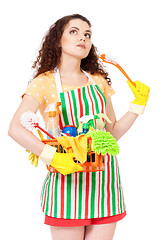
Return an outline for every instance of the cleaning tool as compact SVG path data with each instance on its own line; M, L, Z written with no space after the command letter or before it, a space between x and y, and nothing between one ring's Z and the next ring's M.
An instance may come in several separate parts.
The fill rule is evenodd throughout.
M82 123L81 130L82 128L82 132L80 132L80 128L78 128L79 135L80 134L85 134L89 131L90 125L91 127L91 124L94 129L95 127L93 123L93 119L97 119L100 118L96 115L86 115L82 116L79 120L80 124Z
M135 97L135 99L134 101L130 103L129 108L129 112L132 112L138 114L143 114L147 102L149 97L150 88L144 84L138 81L133 82L121 66L115 61L111 59L111 58L104 54L102 54L101 56L100 54L100 59L102 59L102 61L113 65L117 67L124 75L127 79L127 82Z
M117 67L124 75L128 80L129 82L130 80L130 83L136 87L136 85L130 78L124 70L117 62L112 59L107 55L106 54L102 54L101 56L100 54L100 59L102 59L102 61L113 65Z
M95 114L99 117L96 121L96 129L100 130L104 130L104 121L101 119L105 119L107 122L112 123L111 121L106 114L102 113L98 113L100 114Z
M86 161L87 155L87 138L85 134L74 137L66 136L58 137L57 139L60 144L64 147L64 149L71 149L74 154L75 158L79 161L81 162L79 163L84 163Z
M77 131L76 126L72 125L67 125L63 127L62 133L68 135L75 137L77 135Z
M54 137L42 128L39 125L39 117L34 113L30 111L26 112L21 115L20 121L21 123L27 130L32 131L33 131L34 128L38 128L42 131L48 136L53 139L55 139Z
M99 155L93 151L92 150L92 139L91 137L87 137L86 134L83 134L76 137L79 137L79 141L80 145L84 148L86 148L86 138L87 140L87 153L83 150L86 156L86 160L84 157L84 160L82 158L83 154L80 158L80 154L82 154L75 151L74 152L74 157L73 159L75 163L82 167L78 172L92 172L103 171L105 166L105 156L100 154ZM60 138L63 140L60 145L59 141L51 139L47 139L43 141L44 143L48 144L57 148L57 152L59 152L61 148L61 144L65 145L67 147L62 147L63 151L64 154L69 153L73 153L73 148L69 146L71 146L71 145L67 138L63 138L59 137L58 139ZM49 171L53 173L58 172L55 168L50 165L47 165L48 172ZM83 163L81 163L77 158L77 157L82 161L86 161ZM79 155L79 156L77 155L78 153ZM67 137L70 138L72 137Z
M107 116L106 114L102 113L97 113L99 114L91 115L86 115L82 116L79 120L80 124L82 121L82 132L78 133L80 134L84 134L88 132L90 128L91 131L92 129L90 127L91 121L92 119L96 119L96 129L103 130L104 128L104 121L102 120L103 118L109 122L110 124L111 122L111 121Z
M59 107L61 104L60 102L56 102L56 103L49 104L44 111L47 115L48 117L47 125L47 129L48 133L52 135L54 138L58 138L56 137L60 136L59 119L59 114L61 114L61 112L59 108ZM50 138L49 136L48 138Z
M86 134L87 136L92 138L92 150L96 152L98 154L105 155L107 153L114 156L115 155L119 153L119 147L117 143L115 138L109 132L98 130L95 131L90 131Z

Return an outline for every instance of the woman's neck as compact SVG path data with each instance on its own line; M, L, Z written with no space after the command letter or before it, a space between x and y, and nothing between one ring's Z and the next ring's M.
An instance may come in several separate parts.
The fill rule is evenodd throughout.
M81 70L80 66L81 64L81 59L78 59L74 57L70 56L63 55L61 58L60 64L59 67L60 75L63 76L76 76L82 73Z
M76 58L71 56L65 55L64 54L61 58L61 63L60 61L59 69L60 77L62 84L66 85L75 86L79 86L84 85L88 82L88 78L87 77L82 71L80 66L81 64L81 59Z

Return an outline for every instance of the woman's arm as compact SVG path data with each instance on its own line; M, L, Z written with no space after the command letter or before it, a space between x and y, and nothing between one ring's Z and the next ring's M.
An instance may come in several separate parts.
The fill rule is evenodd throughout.
M21 115L25 112L30 111L36 113L39 107L40 103L34 97L27 95L25 95L21 103L13 117L13 118L11 121L8 132L8 135L12 138L19 144L31 152L39 156L43 150L45 144L40 141L35 135L27 130L21 125L20 121Z
M106 123L106 131L108 131L113 135L116 140L118 140L128 131L135 121L137 119L138 115L138 114L130 112L127 112L121 119L117 121L116 118L114 110L112 105L111 98L107 98L107 108L106 113L109 118L112 122L113 123Z

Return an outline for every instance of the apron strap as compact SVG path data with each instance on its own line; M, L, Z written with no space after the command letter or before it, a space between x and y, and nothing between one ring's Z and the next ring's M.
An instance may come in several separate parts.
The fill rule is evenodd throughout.
M60 102L60 93L64 91L62 91L62 86L60 78L59 70L57 67L54 71L55 80L56 84L57 90L59 100Z
M57 90L58 96L60 101L60 93L64 92L63 91L62 88L62 84L61 83L59 70L57 67L54 71L55 79ZM93 85L97 85L96 84L90 75L90 74L83 70L82 70L87 77L88 77L89 81L91 81Z
M91 81L93 85L97 85L96 84L90 74L85 71L82 69L81 69L86 75L90 81Z

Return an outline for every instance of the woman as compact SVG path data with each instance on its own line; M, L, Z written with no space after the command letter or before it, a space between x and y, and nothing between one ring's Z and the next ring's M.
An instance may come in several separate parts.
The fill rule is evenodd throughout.
M22 101L15 114L11 122L9 129L9 135L22 146L37 155L46 164L54 166L60 173L48 173L43 186L41 201L42 209L45 214L45 224L50 225L53 240L56 239L84 239L88 240L99 239L109 240L113 238L117 222L125 217L126 213L125 209L122 189L118 167L117 159L107 154L104 171L91 173L79 173L80 168L71 158L61 161L57 159L56 155L55 148L44 144L34 135L23 127L20 123L20 118L23 113L29 111L36 113L39 108L46 124L47 120L44 110L48 104L55 102L60 101L62 105L62 112L60 124L61 129L65 125L69 124L78 126L78 119L84 115L100 113L106 113L111 120L113 124L106 124L106 131L108 131L118 140L127 132L144 108L148 99L149 88L142 83L136 82L136 87L129 85L134 93L136 99L130 106L129 111L117 122L111 101L111 95L114 94L108 74L100 63L96 50L91 41L91 24L86 18L78 14L74 14L61 18L51 27L43 40L43 44L38 57L33 66L37 70L33 80L29 85L22 97Z

